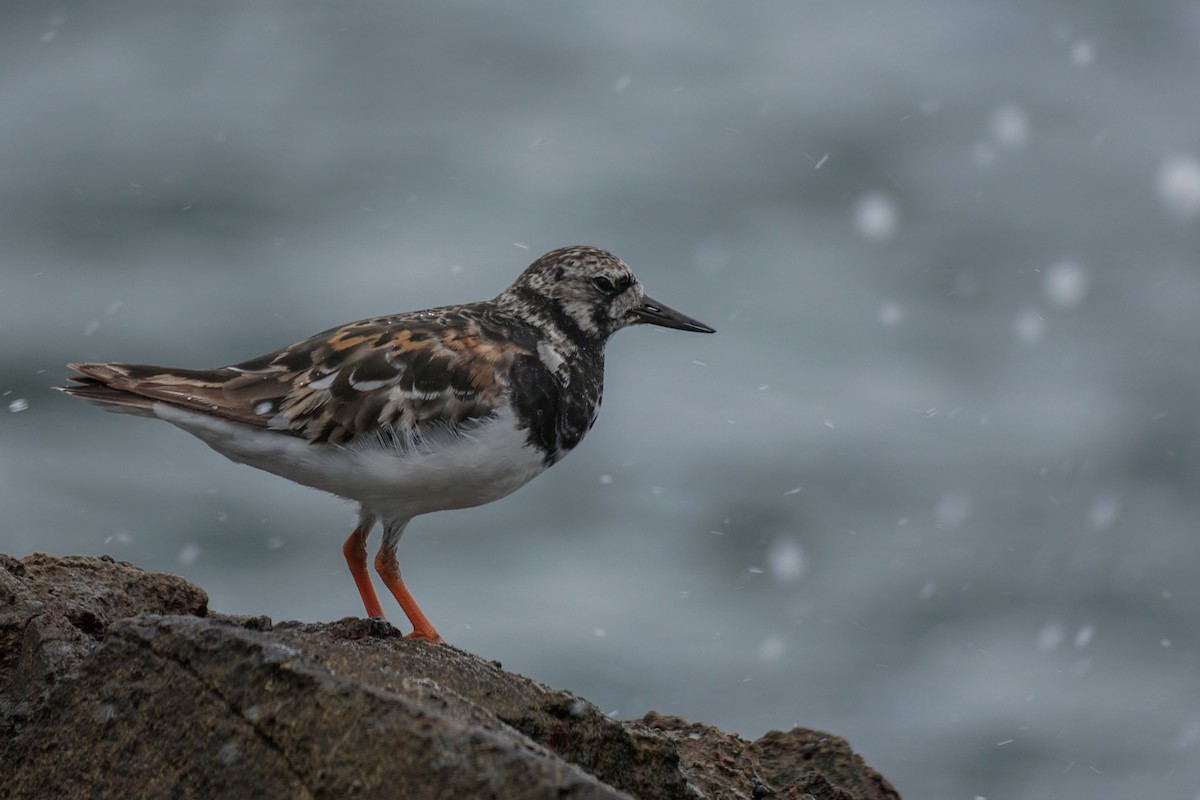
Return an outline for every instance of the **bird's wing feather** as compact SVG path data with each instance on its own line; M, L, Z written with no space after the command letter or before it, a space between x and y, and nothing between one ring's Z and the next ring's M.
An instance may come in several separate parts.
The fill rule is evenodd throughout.
M144 411L158 401L257 427L277 430L316 442L345 444L364 436L388 435L411 439L438 425L453 430L491 415L505 399L513 360L532 354L518 321L475 304L364 320L327 331L250 361L211 370L188 370L143 365L83 363L69 365L81 374L66 391L94 401Z

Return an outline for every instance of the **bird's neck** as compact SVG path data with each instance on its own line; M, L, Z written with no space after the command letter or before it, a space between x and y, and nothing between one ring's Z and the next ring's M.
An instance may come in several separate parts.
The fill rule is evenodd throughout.
M604 348L609 335L589 331L555 300L525 287L514 286L502 293L495 301L498 306L536 330L542 339L565 360L573 362L576 358L591 359L598 358L602 361Z

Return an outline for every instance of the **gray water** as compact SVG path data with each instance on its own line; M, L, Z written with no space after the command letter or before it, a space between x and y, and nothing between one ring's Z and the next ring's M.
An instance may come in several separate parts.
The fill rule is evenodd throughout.
M606 402L595 432L565 462L512 497L485 508L424 517L411 526L399 552L411 588L447 639L546 683L580 692L621 718L656 709L754 736L798 723L842 734L908 798L1200 798L1200 437L1196 409L1200 378L1200 5L1193 2L675 2L654 4L8 3L0 14L0 552L103 553L197 581L219 610L322 621L362 612L338 548L353 520L345 503L230 463L167 424L110 415L52 392L70 360L126 360L197 367L233 363L350 319L493 296L541 251L578 242L611 248L632 265L654 296L719 328L715 337L636 328L611 342Z

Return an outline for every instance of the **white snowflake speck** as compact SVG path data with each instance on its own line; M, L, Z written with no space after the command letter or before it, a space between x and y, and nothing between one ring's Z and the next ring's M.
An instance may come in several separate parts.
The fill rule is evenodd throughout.
M199 546L194 543L187 543L179 552L177 559L180 564L185 566L190 565L197 561L201 552Z
M766 556L767 565L773 578L781 582L791 582L800 578L805 572L807 568L807 559L803 549L799 543L790 537L781 537L772 542L768 549Z
M1094 637L1095 631L1095 626L1089 623L1082 626L1077 633L1074 640L1074 646L1078 649L1083 649L1091 642Z
M903 321L905 314L904 308L898 303L891 301L886 301L880 305L877 314L877 318L880 324L886 327L894 327Z
M786 644L782 637L775 635L770 635L763 640L759 647L758 652L759 659L766 663L775 663L782 657L786 650Z
M1088 511L1088 519L1092 528L1096 530L1105 530L1112 526L1119 516L1120 504L1117 498L1110 495L1103 495L1093 499Z
M1065 638L1065 631L1062 625L1057 622L1047 622L1040 630L1038 636L1038 649L1043 652L1051 652L1057 649L1061 645Z
M997 106L992 112L989 118L989 131L992 141L1004 149L1014 150L1023 148L1029 141L1031 134L1028 114L1019 106L1011 104Z
M972 502L970 496L957 492L947 492L940 497L934 509L934 517L940 527L952 529L958 527L968 520L972 512Z
M223 744L218 752L218 758L223 765L230 766L236 763L240 760L242 753L242 747L240 742L236 739L230 739Z
M1160 200L1171 215L1182 221L1189 221L1200 217L1200 161L1190 155L1175 155L1163 161L1157 173L1156 186Z
M1089 39L1078 39L1073 44L1070 51L1070 57L1072 62L1076 67L1083 68L1091 66L1095 60L1095 46Z
M856 203L854 209L854 219L857 231L865 238L878 242L886 241L894 237L899 228L900 214L898 204L890 195L882 192L871 192L861 196Z
M1085 268L1075 260L1065 259L1052 264L1047 270L1044 279L1044 290L1047 298L1052 304L1065 309L1074 308L1080 304L1086 296L1089 286L1089 277Z
M1026 308L1019 311L1014 320L1013 328L1016 338L1023 344L1030 345L1035 344L1043 338L1046 328L1046 321L1036 309Z

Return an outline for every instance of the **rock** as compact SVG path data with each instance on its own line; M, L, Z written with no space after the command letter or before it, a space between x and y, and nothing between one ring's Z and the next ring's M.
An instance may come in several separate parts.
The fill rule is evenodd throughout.
M176 576L149 573L107 557L95 558L77 557L57 558L37 553L21 561L0 553L0 736L42 704L55 685L75 677L78 666L91 654L112 624L119 620L145 613L204 616L207 609L207 593Z
M206 593L178 577L147 572L109 558L34 556L20 560L0 554L0 767L5 775L3 797L32 798L65 796L318 798L342 796L424 798L783 798L825 800L899 798L894 789L837 737L804 729L769 733L755 742L652 712L639 721L615 721L573 694L549 689L457 648L408 640L386 622L352 619L323 624L278 623L263 617L235 617L207 612Z

